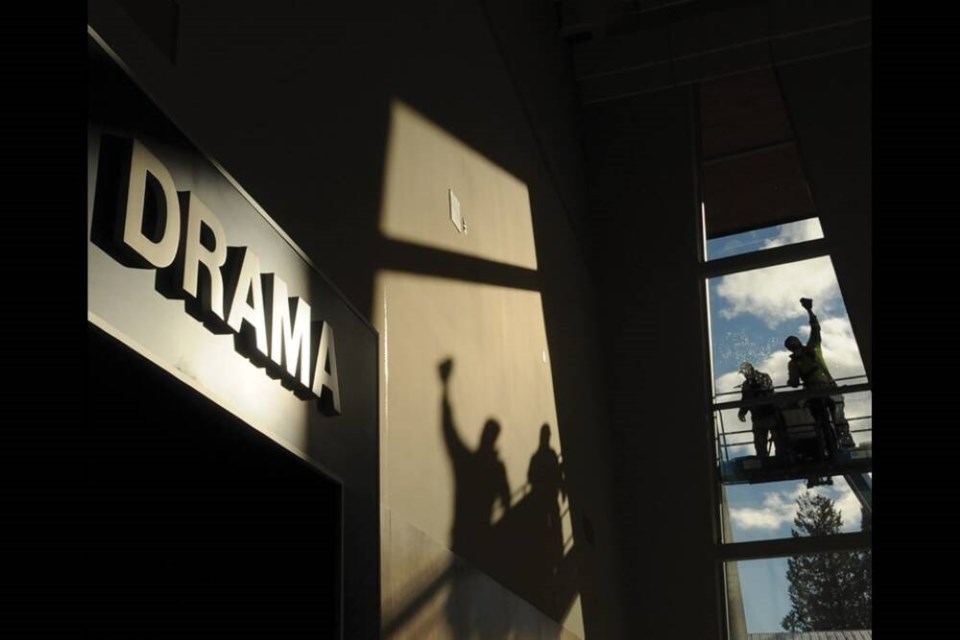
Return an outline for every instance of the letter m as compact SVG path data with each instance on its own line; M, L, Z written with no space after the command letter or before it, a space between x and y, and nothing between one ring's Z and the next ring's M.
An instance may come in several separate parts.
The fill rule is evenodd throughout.
M286 283L274 274L263 274L262 279L268 325L270 329L270 343L269 352L270 360L280 369L280 375L289 381L299 396L309 396L312 372L310 358L311 337L310 306L298 297L288 297L288 289Z

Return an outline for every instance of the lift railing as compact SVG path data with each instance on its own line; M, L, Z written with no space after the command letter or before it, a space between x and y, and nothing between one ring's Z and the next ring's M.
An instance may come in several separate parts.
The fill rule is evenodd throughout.
M867 383L840 384L854 380L866 380L865 374L834 379L837 387L809 388L796 389L785 385L775 386L773 395L744 400L740 399L736 400L716 401L723 396L741 395L740 389L715 394L712 407L714 411L716 453L718 461L730 461L729 451L735 447L753 447L752 428L746 427L740 430L727 431L724 424L723 411L765 405L774 405L781 409L788 406L795 406L804 400L837 395L846 396L871 391L873 386ZM872 415L846 417L851 427L850 434L872 433L872 426L858 429L853 428L855 423L870 419ZM731 442L730 437L739 440L742 435L745 439L748 435L751 439Z

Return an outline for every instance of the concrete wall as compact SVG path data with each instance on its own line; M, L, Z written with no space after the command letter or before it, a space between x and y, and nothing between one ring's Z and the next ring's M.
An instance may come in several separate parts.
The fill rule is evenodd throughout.
M625 551L622 574L623 607L630 607L632 637L720 638L719 567L712 559L716 524L713 511L715 482L712 472L705 331L704 287L698 273L699 213L696 178L693 88L685 87L590 106L586 110L587 138L597 255L602 257L601 285L610 417L616 443L615 479L619 529Z
M694 84L588 104L584 111L590 181L593 249L598 259L611 423L616 445L615 481L619 531L623 550L622 607L632 612L631 628L636 637L723 638L722 589L717 558L716 483L710 458L709 374L704 283L699 272L700 216L697 177ZM809 182L868 376L871 360L870 49L862 48L775 67Z
M514 8L503 2L202 3L178 2L174 56L146 33L152 28L109 0L89 2L89 23L130 67L136 80L198 145L226 168L378 329L381 339L381 620L357 602L346 602L346 637L390 637L466 637L473 632L502 637L624 637L614 574L619 563L612 512L608 428L603 400L595 295L575 232L585 215L575 119L569 112L570 84L556 62L564 53L547 49L550 3ZM486 419L500 423L498 446L514 508L494 510L471 546L454 545L453 528L483 483L457 471L442 428L451 423L467 451L476 451ZM525 485L543 424L550 425L550 447L562 455L568 498L547 514ZM454 359L448 394L451 420L444 422L439 362ZM563 562L547 575L538 550L553 544L559 532ZM458 233L449 218L448 189L459 197L468 232Z

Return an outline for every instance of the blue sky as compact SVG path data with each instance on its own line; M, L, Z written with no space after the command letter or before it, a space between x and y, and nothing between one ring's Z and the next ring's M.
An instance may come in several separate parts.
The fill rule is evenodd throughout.
M810 334L806 313L799 303L801 297L814 298L814 310L822 326L824 356L834 378L863 374L864 370L829 257L824 257L717 278L709 282L715 393L733 392L743 379L736 370L745 359L772 376L775 386L786 382L788 354L782 345L785 337L792 334L806 340ZM727 488L734 542L789 537L796 506L795 498L806 489L803 480L752 485L734 485ZM781 631L780 622L789 610L786 575L786 558L738 563L748 629L751 633ZM706 249L711 259L822 237L817 219L813 219L710 241ZM834 485L814 489L834 500L841 511L846 532L860 530L860 504L840 476L834 479ZM846 396L846 414L848 418L871 415L869 392ZM745 445L730 448L731 456L753 455L752 435L748 433L730 440ZM726 431L749 430L750 422L740 423L735 410L721 412ZM850 422L853 430L870 426L870 419ZM870 433L854 435L858 443L870 439ZM737 399L739 394L720 396L719 401Z

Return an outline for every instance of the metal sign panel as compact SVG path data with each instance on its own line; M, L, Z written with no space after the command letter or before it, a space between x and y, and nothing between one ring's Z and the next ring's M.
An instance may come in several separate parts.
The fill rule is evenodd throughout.
M141 91L102 43L91 33L89 48L88 213L88 312L89 320L290 450L324 468L357 492L377 495L377 333L317 270L310 260L226 171L200 151Z

